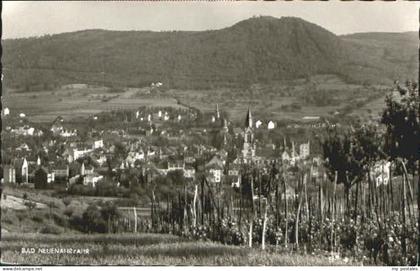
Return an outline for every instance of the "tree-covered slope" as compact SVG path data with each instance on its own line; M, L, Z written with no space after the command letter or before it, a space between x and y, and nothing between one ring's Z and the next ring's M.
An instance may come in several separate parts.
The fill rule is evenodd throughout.
M317 74L337 74L350 81L377 83L405 75L412 70L412 58L406 57L399 61L392 61L377 52L383 49L376 48L363 36L337 36L321 27L298 18L286 17L279 18L269 17L257 17L242 21L230 27L218 30L190 32L177 31L169 32L123 31L89 30L32 38L3 41L3 56L2 61L7 86L28 90L48 89L65 83L87 83L128 86L143 86L159 80L171 88L209 88L221 86L247 86L252 83L260 83L299 78ZM389 41L383 40L386 53L397 59L401 48L397 46L386 47ZM403 43L404 52L409 56L417 55L417 51Z

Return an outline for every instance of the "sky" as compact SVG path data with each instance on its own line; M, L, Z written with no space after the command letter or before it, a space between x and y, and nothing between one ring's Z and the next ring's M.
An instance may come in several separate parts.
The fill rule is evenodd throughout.
M14 2L3 2L2 18L3 30L3 39L28 37L89 29L167 31L174 30L201 30L218 29L230 26L240 21L253 16L265 15L277 17L288 16L295 16L319 25L338 35L362 32L396 32L419 31L419 11L420 3L403 1L391 2L376 1L372 2L358 1L347 2L335 1L330 2L318 1L311 2L303 1L273 2L252 1L248 2L230 2L226 1L214 2L202 1L198 2L178 1L151 2L143 1L106 1L44 2L19 1Z

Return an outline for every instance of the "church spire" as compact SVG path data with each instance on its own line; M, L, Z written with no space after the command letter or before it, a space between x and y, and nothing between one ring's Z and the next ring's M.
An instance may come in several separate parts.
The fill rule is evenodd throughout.
M220 113L218 103L216 105L216 119L220 119Z
M248 109L248 110L245 123L246 127L252 128L253 124L253 122L251 112L249 108Z
M84 161L81 166L80 172L80 176L81 174L82 176L85 175L85 168Z

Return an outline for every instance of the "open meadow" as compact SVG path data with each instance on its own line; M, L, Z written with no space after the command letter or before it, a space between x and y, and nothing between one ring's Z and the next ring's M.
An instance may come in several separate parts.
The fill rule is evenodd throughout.
M125 234L103 235L99 234L85 235L77 234L67 235L21 234L3 234L1 243L2 263L11 264L46 265L184 265L216 265L221 266L256 265L266 266L271 265L279 266L322 265L340 265L353 264L348 259L330 258L328 254L324 255L307 255L283 251L275 248L271 248L264 251L258 248L251 248L225 245L208 241L203 242L193 241L172 235L162 234ZM73 249L72 253L56 253L44 249ZM27 252L32 248L34 253ZM27 253L22 253L25 248ZM77 248L81 251L74 252Z
M257 118L276 121L285 120L301 121L305 117L329 117L339 114L345 115L352 114L359 116L361 106L367 111L360 115L364 118L376 117L383 108L385 103L378 106L372 107L365 105L377 100L383 101L386 94L384 87L379 85L369 86L348 83L334 75L319 75L304 79L293 80L268 84L256 84L244 89L232 89L190 90L170 90L166 93L180 100L183 104L197 108L205 112L211 112L215 110L215 105L219 103L219 108L228 113L231 120L242 123L244 114L249 107L255 113Z
M383 102L378 104L377 101L383 101L386 93L383 86L366 86L347 83L335 75L320 75L309 78L268 84L256 84L248 88L238 89L225 88L208 90L182 89L157 90L149 87L116 89L81 84L67 85L51 91L29 92L17 92L13 90L9 90L5 93L3 105L16 113L24 112L31 121L39 122L52 121L58 116L68 119L79 117L88 117L101 112L121 109L128 110L134 110L141 106L156 106L180 108L185 106L197 108L204 112L213 112L217 103L221 110L227 113L232 121L242 121L244 113L250 107L258 118L277 121L282 120L290 120L299 121L306 116L329 117L339 113L345 115L349 114L362 116L364 118L376 117L383 108ZM376 106L371 106L372 102Z
M66 120L78 117L88 117L104 111L118 110L122 109L127 110L134 110L142 106L160 106L164 107L168 106L177 108L181 107L177 103L176 99L169 97L160 97L144 96L138 97L138 92L142 92L142 89L130 89L120 92L113 92L107 88L90 86L84 86L76 88L68 87L62 87L53 91L42 91L34 93L30 92L20 92L8 91L4 97L3 106L8 107L12 113L18 114L22 112L28 116L28 119L34 122L52 122L57 116L61 116Z

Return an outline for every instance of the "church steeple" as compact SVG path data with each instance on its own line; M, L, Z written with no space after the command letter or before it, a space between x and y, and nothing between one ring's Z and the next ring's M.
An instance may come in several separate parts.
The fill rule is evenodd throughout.
M85 175L85 168L84 161L81 166L80 172L80 176L81 174L82 176Z
M218 104L216 104L216 119L220 119L220 113Z
M228 121L225 119L223 119L223 129L226 134L228 131Z
M245 122L244 134L244 140L242 152L242 159L243 157L245 163L251 162L255 156L255 153L256 147L254 139L253 123L251 111L248 107L248 109L247 114Z
M253 122L251 112L249 108L248 109L247 115L246 117L245 126L251 128L252 128L253 124Z

